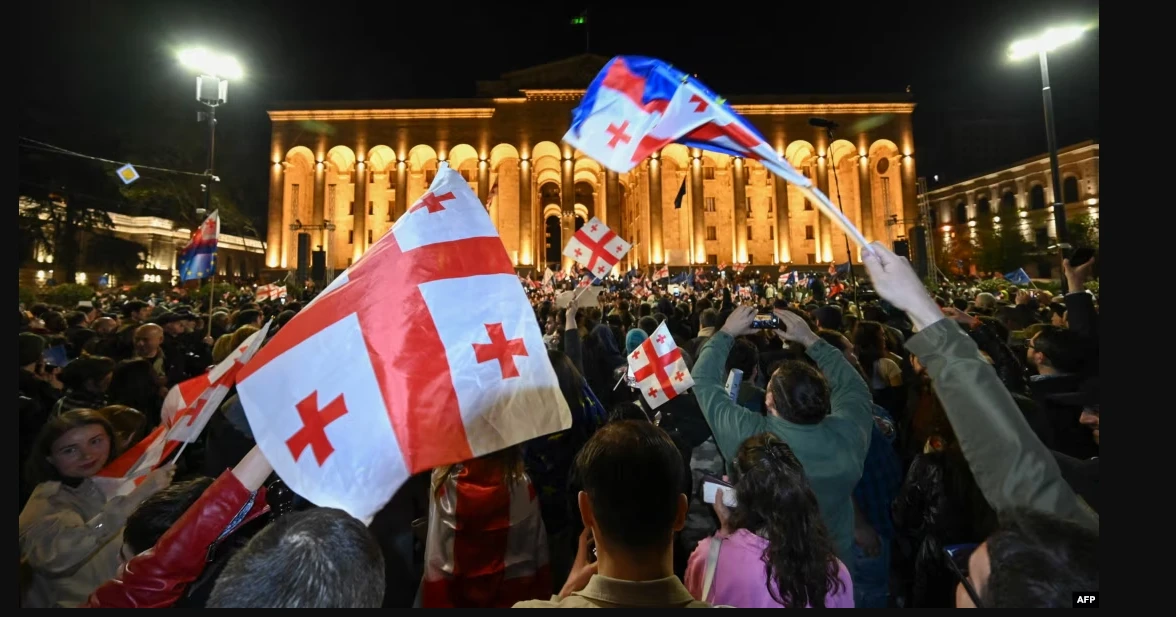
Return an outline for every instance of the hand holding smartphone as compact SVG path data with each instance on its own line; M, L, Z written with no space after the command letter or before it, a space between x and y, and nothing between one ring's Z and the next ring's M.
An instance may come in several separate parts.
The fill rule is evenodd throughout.
M734 488L730 483L711 476L704 476L702 486L703 499L704 503L714 504L718 490L722 488L723 494L723 504L729 508L733 508L737 507L737 502Z

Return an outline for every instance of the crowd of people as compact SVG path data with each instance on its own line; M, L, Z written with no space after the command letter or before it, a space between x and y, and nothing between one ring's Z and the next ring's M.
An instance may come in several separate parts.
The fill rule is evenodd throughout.
M622 276L605 282L605 291L571 303L558 299L562 282L529 292L550 360L573 418L571 429L412 477L368 525L337 509L314 506L285 487L257 447L238 398L231 391L197 442L123 495L107 496L93 476L158 425L167 391L226 357L270 319L270 337L302 309L299 301L254 303L249 296L227 298L207 312L174 296L147 302L105 296L75 307L21 306L19 430L22 462L20 545L22 607L66 607L1070 607L1074 593L1098 591L1098 299L1084 289L1094 262L1064 269L1071 292L1061 296L1015 288L998 297L959 282L928 291L907 262L875 242L863 257L867 278L779 286L750 276L695 278L671 292L665 286ZM627 358L664 322L683 355L696 386L654 409L627 383ZM731 371L743 374L737 392L727 389ZM722 486L711 499L701 487L708 481Z

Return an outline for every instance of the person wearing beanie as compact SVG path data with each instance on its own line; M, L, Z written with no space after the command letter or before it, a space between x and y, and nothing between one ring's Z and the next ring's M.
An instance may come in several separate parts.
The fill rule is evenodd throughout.
M626 355L630 354L640 346L649 336L646 332L637 328L635 328L628 331L625 338Z

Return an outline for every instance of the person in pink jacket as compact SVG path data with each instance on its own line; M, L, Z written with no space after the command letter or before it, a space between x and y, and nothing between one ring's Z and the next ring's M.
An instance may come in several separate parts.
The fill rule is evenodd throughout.
M853 585L848 569L837 557L828 531L820 515L816 498L804 474L803 467L785 442L771 433L763 433L747 439L740 447L735 460L737 505L732 511L724 506L721 489L715 500L715 509L723 526L715 535L700 542L688 561L685 580L687 588L695 598L712 604L748 608L808 607L854 608Z

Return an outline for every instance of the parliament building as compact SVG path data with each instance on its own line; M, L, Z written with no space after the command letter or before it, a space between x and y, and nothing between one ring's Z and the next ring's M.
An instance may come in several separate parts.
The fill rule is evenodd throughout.
M510 257L522 273L563 261L561 250L574 229L595 215L634 245L618 268L733 263L756 265L861 262L856 246L847 253L846 236L795 190L754 161L671 144L623 175L611 171L561 141L586 87L609 59L584 55L502 75L499 81L478 82L476 99L321 102L286 104L270 111L272 134L266 265L271 272L298 268L300 233L307 269L312 251L322 251L327 277L356 261L429 188L441 160L460 172L488 209ZM729 96L729 101L793 166L810 177L873 240L903 243L918 219L910 94L845 97L793 96ZM833 141L807 121L815 116L838 123ZM675 204L683 186L686 196Z

